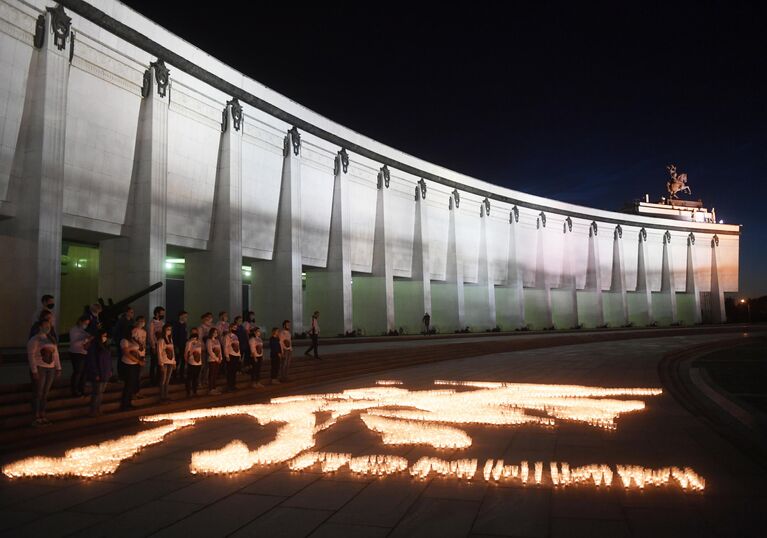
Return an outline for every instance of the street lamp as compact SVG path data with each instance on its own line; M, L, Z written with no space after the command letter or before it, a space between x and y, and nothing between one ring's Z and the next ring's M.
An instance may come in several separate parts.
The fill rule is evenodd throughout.
M741 304L745 304L747 306L748 318L748 322L751 323L750 301L744 298L743 298L739 300Z

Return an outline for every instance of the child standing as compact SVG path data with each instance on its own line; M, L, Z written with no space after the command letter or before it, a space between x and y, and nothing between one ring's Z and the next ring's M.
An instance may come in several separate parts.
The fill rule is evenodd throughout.
M282 326L282 330L278 332L282 347L281 352L282 355L281 360L281 372L280 379L283 383L289 381L288 376L292 360L292 354L293 350L292 345L291 320L284 320Z
M48 395L54 379L60 377L62 369L56 340L51 334L51 324L50 320L44 320L38 325L37 333L30 338L27 345L27 353L31 373L35 387L35 394L33 402L35 417L33 425L38 426L47 425L51 423L45 416L45 412Z
M234 322L229 326L229 330L224 338L226 366L227 392L232 392L236 390L236 376L240 366L241 352L239 340L237 334L238 323Z
M143 398L140 393L141 377L143 368L146 362L147 344L146 318L141 315L136 318L133 329L131 333L131 337L138 345L138 355L139 361L133 373L135 380L133 384L133 395L137 399Z
M120 342L121 354L121 362L123 366L124 380L124 384L120 409L124 411L133 409L132 400L137 390L140 375L140 371L143 364L142 352L142 348L138 338L140 328L141 316L135 321L130 334L125 334Z
M218 375L219 367L221 363L222 357L221 345L219 341L219 336L217 328L214 327L210 329L206 345L208 361L208 372L209 376L208 383L209 394L214 395L222 394L216 388L216 379Z
M184 359L187 365L186 388L186 393L187 397L197 395L197 391L200 373L202 366L202 342L200 341L198 329L192 329L190 336L186 344L184 352Z
M157 334L162 332L165 316L165 309L161 306L156 306L153 311L153 319L150 321L148 338L150 346L150 369L149 371L150 385L154 386L158 383L160 375L159 358L157 354L157 347L158 339Z
M168 387L172 373L176 366L174 347L172 333L173 325L167 322L162 328L160 335L157 339L157 348L156 352L158 359L158 363L160 370L160 401L164 402L169 400L168 393Z
M252 388L260 388L264 386L260 382L260 374L263 357L263 342L261 338L261 332L260 328L256 327L250 330L250 336L248 341L251 359L252 359L251 378Z
M214 327L213 320L213 314L210 312L206 312L201 317L201 324L198 328L199 338L202 345L202 367L200 371L200 378L205 382L206 377L208 374L207 349L206 344L210 329Z

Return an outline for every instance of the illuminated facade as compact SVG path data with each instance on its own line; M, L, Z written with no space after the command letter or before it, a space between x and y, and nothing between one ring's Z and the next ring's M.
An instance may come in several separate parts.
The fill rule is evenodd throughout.
M606 211L567 204L486 183L410 156L343 127L260 85L114 0L43 2L0 1L0 233L0 346L22 344L43 293L52 293L67 308L96 298L62 289L62 243L88 244L98 249L98 269L93 286L101 297L119 299L167 277L167 258L183 261L183 305L195 320L203 311L254 309L259 324L271 327L287 317L301 333L314 310L321 310L323 335L335 335L361 328L367 335L392 331L419 332L425 311L438 331L534 328L558 328L713 322L724 321L724 293L738 290L739 226ZM144 314L168 301L166 285L134 305ZM243 277L251 281L243 298Z

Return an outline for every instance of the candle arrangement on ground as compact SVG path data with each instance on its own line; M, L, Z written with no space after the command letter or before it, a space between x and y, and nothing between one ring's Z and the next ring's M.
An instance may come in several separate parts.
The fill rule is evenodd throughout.
M8 477L64 476L91 477L114 473L122 462L138 454L143 448L160 443L172 432L195 425L199 421L235 416L250 416L258 425L279 424L275 438L251 450L244 442L234 439L220 449L196 451L191 454L190 472L213 474L237 473L258 466L287 463L290 469L299 472L318 465L323 474L347 468L354 473L380 476L403 472L422 479L432 475L471 480L478 474L487 482L518 481L523 485L561 487L583 484L610 487L616 474L623 487L641 489L675 483L688 492L705 489L705 480L690 468L666 467L655 469L632 465L616 465L615 470L606 464L571 467L565 462L505 464L503 460L488 459L480 469L478 460L469 458L447 460L437 457L422 457L411 465L406 458L397 455L377 454L360 456L344 453L314 451L318 434L345 418L357 413L365 427L379 435L384 445L422 445L440 449L462 450L471 447L473 438L459 426L478 425L500 427L526 424L551 429L563 421L609 431L615 430L620 415L645 409L644 401L634 398L660 395L662 390L651 388L614 388L565 385L437 380L433 390L411 390L399 387L400 381L383 379L371 387L351 389L335 393L296 395L272 399L269 403L208 408L144 416L141 420L156 427L112 440L69 450L61 457L29 457L3 466L2 473Z

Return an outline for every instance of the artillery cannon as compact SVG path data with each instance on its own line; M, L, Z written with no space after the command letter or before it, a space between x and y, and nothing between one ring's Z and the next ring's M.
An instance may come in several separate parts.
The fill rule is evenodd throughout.
M103 328L111 332L112 328L117 321L118 317L124 310L129 305L142 297L163 286L163 282L158 282L150 286L121 300L117 302L113 302L109 297L106 304L102 298L97 299L102 308L102 311L99 317Z

